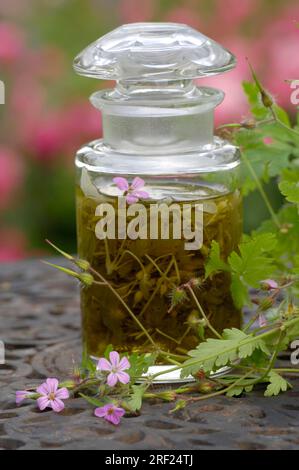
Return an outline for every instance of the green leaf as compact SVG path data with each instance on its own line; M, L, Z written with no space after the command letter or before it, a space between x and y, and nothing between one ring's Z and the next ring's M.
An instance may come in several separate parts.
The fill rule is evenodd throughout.
M295 254L299 252L299 239L298 235L299 231L299 219L297 206L289 204L282 207L278 212L277 215L280 225L284 229L279 230L271 218L263 223L258 229L258 233L267 233L272 232L277 237L277 243L272 253L273 256L282 271L288 271L293 263Z
M79 393L79 395L83 398L90 404L93 406L97 407L101 407L107 404L107 399L99 399L92 397L90 397L82 393Z
M220 257L220 248L218 242L213 241L211 245L210 255L205 267L206 277L210 276L220 271L230 271L231 275L231 291L234 302L237 307L241 308L249 303L248 287L258 287L261 280L270 276L274 270L274 259L270 254L275 248L277 241L275 235L271 233L262 233L251 237L245 236L239 247L239 253L233 251L229 256L227 265Z
M140 409L142 405L142 399L145 392L147 388L147 386L142 384L143 385L132 385L132 389L133 393L132 393L128 402L128 406L133 410L131 411L136 411Z
M196 349L192 350L188 353L191 357L184 364L181 375L185 377L191 374L195 374L199 369L203 369L206 372L210 372L235 361L250 356L256 348L262 349L265 352L269 353L267 346L261 338L248 335L239 329L234 328L223 330L222 339L209 338L204 342L199 344Z
M229 266L221 259L220 252L220 246L218 242L214 240L213 240L211 244L211 250L210 248L209 258L205 266L205 276L206 278L220 271L229 271Z
M260 97L260 91L258 87L255 83L251 82L248 82L244 81L242 85L243 85L243 89L245 93L246 94L250 105L250 109L253 115L257 120L261 120L265 119L270 115L269 110L266 109L263 104Z
M286 348L294 339L298 339L299 337L299 317L297 322L290 327L286 330Z
M243 359L252 355L254 351L258 348L265 353L270 355L270 352L266 345L264 341L257 336L252 340L253 336L247 335L242 331L235 328L230 329L225 329L222 335L224 339L230 340L239 341L239 349L238 347L239 352L238 357ZM250 339L252 341L247 341L244 345L244 341Z
M248 393L252 391L253 389L253 385L244 386L238 385L235 386L226 393L226 396L231 397L235 396L239 396L243 393L246 392Z
M298 147L293 136L288 128L282 127L277 121L272 123L260 125L259 127L251 130L243 129L239 130L235 135L234 142L241 148L241 152L244 163L241 167L242 173L242 191L243 195L247 195L257 188L256 182L251 173L248 167L249 164L259 180L266 182L272 177L279 175L284 168L288 167ZM272 137L272 144L265 144L264 139Z
M282 377L276 372L272 370L269 375L269 382L270 382L264 394L265 397L275 396L282 392L286 391L291 385Z
M245 359L242 363L246 366L250 366L250 367L254 366L258 368L267 368L267 367L269 363L269 354L267 354L260 349L255 349L255 350L251 356Z
M234 273L233 273L231 277L231 285L230 287L232 296L234 303L237 308L241 308L245 305L247 305L250 303L249 292L248 288L243 282L240 278L238 274Z
M284 109L280 107L276 104L275 105L274 103L273 108L278 119L278 120L289 127L291 127L291 125L289 117L287 113Z
M198 330L197 330L199 338L203 341L205 338L205 328L202 324L198 326Z
M283 173L283 176L281 181L279 184L279 188L282 193L286 198L288 201L294 203L298 205L299 203L299 169L285 169Z
M284 149L278 148L273 145L266 145L261 143L253 149L247 149L243 151L249 161L254 169L257 176L265 181L265 174L273 177L279 175L284 168L288 165L289 161L289 157L291 152L290 149Z
M275 247L277 242L275 236L269 232L251 237L245 237L243 241L239 246L239 253L232 252L229 257L228 262L231 269L232 277L231 289L233 298L237 307L239 308L248 303L249 299L247 291L248 286L258 288L260 280L267 278L273 273L274 267L274 259L269 254Z
M153 365L155 362L157 357L156 353L149 354L151 353L142 354L132 353L128 358L129 361L131 366L128 372L130 376L133 383L138 378L139 378L148 371L149 367Z

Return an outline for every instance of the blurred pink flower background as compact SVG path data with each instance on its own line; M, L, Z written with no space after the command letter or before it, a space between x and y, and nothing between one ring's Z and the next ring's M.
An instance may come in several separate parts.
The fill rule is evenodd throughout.
M250 60L263 82L281 105L293 112L294 108L290 102L290 88L287 79L298 79L299 62L298 45L299 3L292 0L191 0L167 2L155 0L79 0L75 2L68 0L51 2L44 0L0 0L0 78L6 85L6 104L0 106L1 127L0 132L0 261L10 261L42 252L44 248L43 238L52 237L58 243L63 243L66 248L75 249L73 186L73 160L76 149L84 143L101 135L101 116L88 102L88 95L98 88L108 84L80 78L73 73L71 64L73 56L89 43L122 23L141 21L170 21L186 23L218 41L235 53L239 66L232 72L200 82L221 88L226 92L226 100L216 111L216 124L239 120L248 114L248 107L242 90L241 81L250 79L246 56Z

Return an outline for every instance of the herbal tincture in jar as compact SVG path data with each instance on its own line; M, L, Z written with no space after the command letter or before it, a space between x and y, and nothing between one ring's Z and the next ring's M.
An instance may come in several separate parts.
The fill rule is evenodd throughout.
M189 27L172 23L138 23L120 27L89 46L74 61L75 70L82 75L116 81L116 88L93 93L91 102L102 111L103 125L103 138L90 143L79 150L76 157L77 177L77 224L79 257L89 261L94 269L109 282L111 289L100 283L81 289L83 340L89 354L95 357L100 357L110 343L119 352L150 352L156 348L175 354L182 354L195 347L201 340L205 325L196 298L213 326L220 333L225 327L240 327L241 313L233 304L230 292L230 276L225 271L206 279L205 267L213 239L219 243L221 257L225 260L238 245L242 230L241 201L239 189L239 150L229 143L213 136L214 108L223 100L224 92L211 88L198 86L193 79L230 70L236 64L233 55L215 42Z

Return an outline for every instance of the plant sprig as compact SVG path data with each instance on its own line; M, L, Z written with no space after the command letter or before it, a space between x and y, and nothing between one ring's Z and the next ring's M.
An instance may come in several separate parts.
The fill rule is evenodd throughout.
M140 274L127 287L130 292L137 284L141 286L140 297L146 296L144 305L137 316L127 302L125 293L118 289L85 260L76 258L48 242L76 268L71 269L49 263L53 267L78 280L85 289L98 286L108 289L115 298L125 309L153 351L147 354L128 354L130 383L107 387L105 374L99 372L85 350L81 366L75 366L72 376L60 386L67 389L73 397L83 397L90 405L104 408L109 406L112 414L119 406L128 413L137 414L145 400L159 400L173 402L172 414L191 403L220 395L235 396L251 392L257 384L264 384L264 395L270 397L286 391L292 385L284 376L299 372L299 369L276 367L276 360L279 354L287 349L292 340L299 337L299 311L295 301L298 297L299 261L299 215L298 169L299 165L299 115L293 128L286 112L277 105L271 95L266 91L250 64L253 83L245 82L243 86L251 108L252 117L240 123L233 123L219 128L219 132L229 138L241 148L243 161L243 192L244 196L257 189L269 213L270 219L262 224L251 236L244 236L237 250L230 253L227 259L222 258L220 247L216 240L212 241L205 266L205 279L197 280L200 284L212 279L220 272L227 273L231 280L231 292L235 305L239 308L257 305L252 318L242 329L228 327L221 333L215 329L198 299L194 278L181 284L181 274L175 257L171 252L155 259L146 254L148 264L146 268L137 255L121 245L121 250L112 256L106 243L103 250L108 274L124 268L126 263L136 261L140 268ZM169 288L171 292L169 315L184 302L194 306L181 339L171 338L167 332L149 331L143 324L144 318L156 294ZM193 376L195 382L167 390L157 391L150 386L165 373L179 371L182 379ZM275 212L263 186L271 179L275 181L284 200L282 208ZM194 349L186 352L179 346L185 333L197 329L201 343ZM161 349L156 338L156 334L165 335L177 344L177 354ZM149 367L160 363L161 359L170 365L168 369L149 375ZM153 269L161 276L148 292L148 276ZM229 368L229 373L219 378L213 374L223 367ZM257 298L250 296L250 288L260 289ZM106 359L114 349L110 344L104 354ZM38 399L39 394L28 391L28 398ZM135 295L136 305L141 300ZM268 280L274 276L276 281Z

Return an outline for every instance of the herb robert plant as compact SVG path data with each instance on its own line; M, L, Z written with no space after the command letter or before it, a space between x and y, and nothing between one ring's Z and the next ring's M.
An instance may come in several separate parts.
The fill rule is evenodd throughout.
M219 242L212 242L204 268L205 276L180 283L178 272L174 285L166 286L169 290L169 315L177 303L187 303L189 310L185 322L185 337L196 335L201 342L188 353L182 346L181 351L174 353L167 348L167 341L157 342L148 329L144 327L142 320L126 303L125 299L102 274L93 269L87 261L75 258L52 245L78 269L72 269L51 265L80 280L84 290L100 288L102 292L106 289L122 303L131 321L139 331L139 335L151 346L152 353L121 353L114 350L115 345L108 346L102 356L103 369L97 367L85 352L81 366L76 366L71 377L59 387L63 392L63 398L80 396L97 409L95 415L117 425L124 413L134 414L141 408L143 400L152 399L174 402L171 412L181 409L191 402L198 401L222 394L233 396L251 392L256 384L265 383L265 396L272 396L287 390L291 385L287 375L298 372L297 368L276 368L276 359L280 352L287 349L292 340L299 337L299 310L296 304L299 284L299 189L299 120L292 126L286 112L278 107L252 71L253 83L244 83L243 87L250 104L252 116L249 120L239 123L233 123L218 129L218 133L230 139L241 148L243 161L243 197L257 190L269 216L251 236L245 235L236 250L231 252L227 259L222 258ZM220 272L230 284L232 302L230 308L237 310L249 305L254 312L250 321L242 327L234 325L220 333L215 329L198 300L197 291L205 281L211 283ZM193 374L195 383L160 392L151 389L152 380L158 377L160 373L147 377L141 384L137 381L150 367L162 359L171 364L168 370L181 370L182 378ZM283 198L283 204L276 213L263 187L270 179L276 184ZM29 389L18 392L17 399L19 403L25 398L36 400L40 398L38 391ZM226 365L231 366L231 373L220 378L212 378L210 373ZM116 382L113 386L108 376L115 373ZM260 289L254 296L250 295L250 288ZM118 359L114 369L110 356L113 351L112 358ZM181 338L183 346L189 343ZM138 309L137 294L135 303Z

